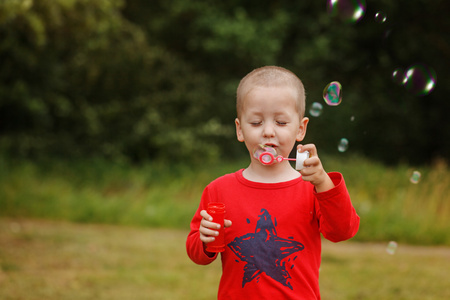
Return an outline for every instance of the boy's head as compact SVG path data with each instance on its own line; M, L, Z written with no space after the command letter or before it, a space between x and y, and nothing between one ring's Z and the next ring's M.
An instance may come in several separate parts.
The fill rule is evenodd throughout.
M237 139L241 142L245 142L246 146L250 153L261 144L271 146L282 156L287 157L295 144L295 141L302 141L306 133L308 118L304 117L305 105L305 93L303 85L299 78L291 72L283 68L274 66L267 66L256 69L243 78L240 83L237 90L237 112L238 116L235 120Z
M297 100L296 107L300 119L303 118L305 111L305 90L302 82L294 73L284 68L276 66L263 66L265 67L258 68L249 73L241 80L237 90L237 100L236 105L238 118L240 118L244 105L245 96L255 87L283 87L292 88L295 92Z

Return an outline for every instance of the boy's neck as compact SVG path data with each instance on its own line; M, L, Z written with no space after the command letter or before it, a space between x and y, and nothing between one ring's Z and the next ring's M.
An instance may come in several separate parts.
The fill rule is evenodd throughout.
M276 183L289 181L300 177L300 173L295 170L289 163L287 160L281 163L277 163L272 165L263 165L259 162L252 161L248 167L243 171L244 178L250 181L264 183Z

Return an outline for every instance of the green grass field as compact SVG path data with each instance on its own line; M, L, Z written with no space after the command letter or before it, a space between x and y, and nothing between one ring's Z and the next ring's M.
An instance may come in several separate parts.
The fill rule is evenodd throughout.
M198 266L191 262L185 252L186 230L174 229L161 229L108 225L77 224L69 222L10 218L0 218L0 299L7 300L20 299L35 300L132 299L172 300L177 299L207 300L215 299L221 271L219 260L208 266ZM426 246L410 246L399 243L397 250L392 256L386 252L386 243L360 243L349 241L335 244L324 241L320 279L322 299L358 299L376 300L405 299L449 299L448 278L450 274L450 247Z
M72 221L80 223L100 223L186 229L198 205L203 188L211 181L221 175L246 167L247 161L210 163L200 166L173 165L161 163L147 163L137 166L125 163L114 163L102 160L66 161L53 160L36 163L25 161L11 161L0 157L0 217L35 218ZM389 167L358 157L344 156L322 157L322 161L327 171L339 171L343 173L354 205L361 218L361 225L355 241L384 242L391 240L403 243L423 245L450 245L450 171L445 161L437 161L434 165L414 168L404 165ZM416 169L423 175L417 185L410 182L411 175Z
M148 163L137 166L126 163L114 163L98 159L87 161L62 161L54 160L41 162L13 161L0 158L0 299L47 299L51 300L86 299L215 299L221 268L218 261L209 266L197 266L189 260L185 251L185 240L190 220L197 207L203 188L214 178L246 166L246 162L221 163L198 166L169 165L161 163ZM445 161L438 161L431 166L413 168L405 165L389 167L357 157L321 157L327 171L339 171L343 173L356 210L361 217L361 225L357 236L350 241L336 244L324 241L320 282L323 299L450 299L447 279L450 273L450 172ZM391 239L399 244L398 249L394 255L386 253L386 246ZM410 177L416 169L423 175L417 184L410 183Z

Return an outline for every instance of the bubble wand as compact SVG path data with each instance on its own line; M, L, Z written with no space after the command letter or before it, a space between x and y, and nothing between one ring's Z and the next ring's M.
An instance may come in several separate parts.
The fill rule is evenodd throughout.
M257 159L264 165L270 165L276 162L280 163L285 160L292 161L296 161L296 165L295 169L300 170L304 168L303 162L309 157L309 151L301 152L296 152L296 158L287 158L277 154L277 150L270 146L260 144L257 149L254 150L253 156Z

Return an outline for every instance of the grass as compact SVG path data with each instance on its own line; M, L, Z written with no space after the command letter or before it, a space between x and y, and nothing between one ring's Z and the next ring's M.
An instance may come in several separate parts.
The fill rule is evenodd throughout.
M128 164L112 163L99 159L89 161L76 162L60 161L52 161L38 164L30 162L0 162L0 204L2 208L0 215L20 217L32 217L68 220L78 222L89 222L162 227L183 227L188 224L196 208L196 204L205 185L216 175L225 170L223 165L219 170L195 169L182 165L171 166L150 163L137 167Z
M445 161L439 160L430 166L415 168L405 165L389 167L357 157L354 161L338 162L331 160L329 165L343 173L353 202L357 211L361 218L361 227L357 237L359 241L377 241L394 240L416 244L443 244L450 245L450 238L448 234L450 227L448 221L450 217L450 171ZM421 180L416 184L411 183L410 178L415 170L421 171Z
M10 218L0 218L0 299L54 300L85 299L107 300L122 299L156 299L160 300L173 299L215 299L221 271L219 260L208 266L198 266L190 261L185 252L186 230L107 225L77 224L71 222ZM411 246L400 244L394 256L386 253L386 243L367 243L345 242L335 244L324 241L320 274L322 299L385 299L448 299L450 295L446 278L450 275L450 247Z
M233 172L248 165L246 161L210 163L200 166L172 165L160 163L146 163L136 166L126 163L114 163L99 159L79 161L66 161L54 160L36 163L27 161L13 161L0 158L0 216L20 218L40 218L89 223L102 223L171 228L187 228L196 209L203 189L210 181L226 173ZM450 245L450 198L450 172L446 163L441 160L432 165L414 168L404 165L390 167L359 157L343 155L331 157L323 156L322 161L328 171L339 171L343 173L355 207L361 218L360 230L355 238L357 241L382 242L393 240L403 243L430 245ZM421 171L422 177L418 184L411 183L409 179L415 169Z

